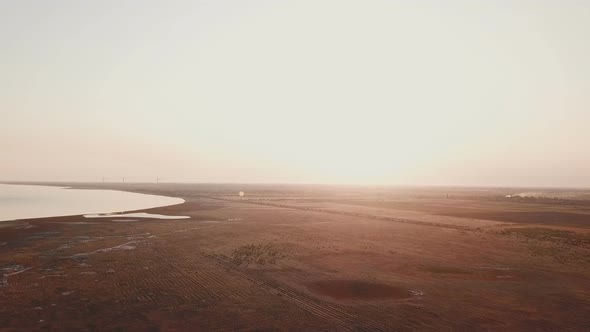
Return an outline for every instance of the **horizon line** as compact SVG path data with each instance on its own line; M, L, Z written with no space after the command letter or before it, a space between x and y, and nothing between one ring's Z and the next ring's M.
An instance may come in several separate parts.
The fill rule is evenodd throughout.
M183 184L206 185L277 185L302 186L306 185L313 186L329 186L352 187L389 187L440 188L467 188L514 189L565 189L590 190L590 187L572 186L533 186L511 185L461 185L439 184L376 184L368 183L364 184L360 183L331 183L309 182L210 182L188 181L184 182L170 181L151 182L145 181L133 181L117 182L107 181L103 182L99 181L66 181L44 180L39 181L25 180L8 180L10 181L0 180L0 184L56 184L91 184L95 185L104 184Z

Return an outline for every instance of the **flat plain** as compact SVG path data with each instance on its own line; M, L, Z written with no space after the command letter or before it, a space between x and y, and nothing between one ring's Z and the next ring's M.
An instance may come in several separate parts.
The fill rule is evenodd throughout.
M367 187L353 186L200 184L82 184L63 184L76 188L104 188L185 198L185 204L139 211L159 214L191 216L180 221L119 217L88 219L81 216L56 217L0 223L0 331L33 330L71 331L119 330L123 331L302 330L408 331L413 330L534 330L539 331L588 330L590 320L590 192L555 190L555 197L506 196L532 191L524 188Z

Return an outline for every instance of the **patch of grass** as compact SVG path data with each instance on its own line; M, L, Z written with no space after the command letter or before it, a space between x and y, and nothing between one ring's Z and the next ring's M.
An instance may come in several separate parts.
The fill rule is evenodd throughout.
M590 257L589 253L590 245L590 234L579 233L570 231L559 230L535 227L530 228L519 228L507 229L500 232L501 235L516 236L525 239L533 256L551 256L556 262L563 263L579 263L590 264Z
M274 264L280 258L284 257L284 254L272 244L259 244L258 245L252 244L244 245L237 248L232 251L231 256L232 262L237 265L260 264L258 265Z
M519 228L507 229L500 232L503 235L512 235L525 237L531 239L551 242L556 244L569 246L590 248L590 234L585 234L569 231L559 230L544 228L532 227L534 228Z

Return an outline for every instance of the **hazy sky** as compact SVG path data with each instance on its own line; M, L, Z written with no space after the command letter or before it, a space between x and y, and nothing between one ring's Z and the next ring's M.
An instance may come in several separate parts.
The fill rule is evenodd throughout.
M590 1L437 1L321 1L242 1L128 1L0 0L0 180L100 181L103 176L108 180L153 181L158 175L165 181L216 182L278 182L548 186L590 186Z

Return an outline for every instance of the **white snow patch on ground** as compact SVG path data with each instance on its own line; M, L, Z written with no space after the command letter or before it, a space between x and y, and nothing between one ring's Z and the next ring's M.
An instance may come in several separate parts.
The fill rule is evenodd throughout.
M171 216L158 214L154 214L142 212L143 213L126 213L120 214L122 213L110 214L88 214L83 216L86 218L102 218L123 217L137 218L156 219L189 219L189 216Z

